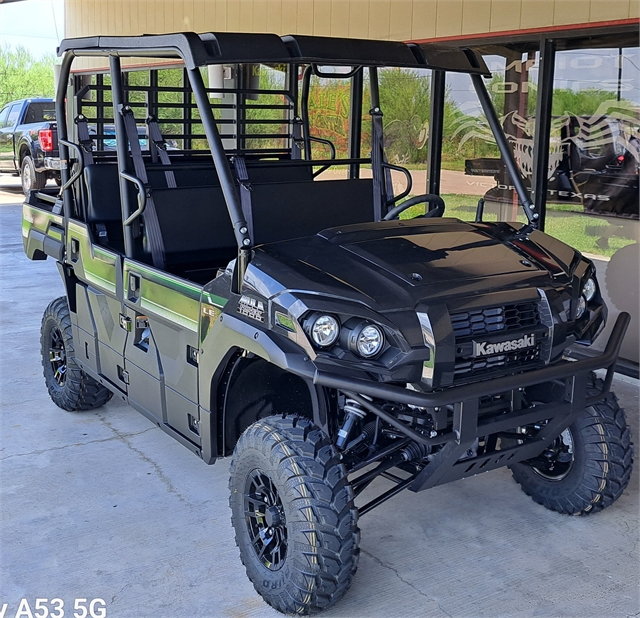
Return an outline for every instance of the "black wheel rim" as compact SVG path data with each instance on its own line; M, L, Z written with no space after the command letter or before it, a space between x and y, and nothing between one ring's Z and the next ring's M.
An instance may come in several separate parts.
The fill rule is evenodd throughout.
M574 444L573 437L569 429L565 429L560 436L557 437L551 447L545 451L531 463L532 468L537 474L550 481L560 481L567 477L573 467L574 461Z
M66 354L62 334L59 328L55 327L50 331L49 350L49 359L51 366L54 379L59 386L63 386L66 379L66 371L67 367L66 362Z
M287 549L287 530L283 506L277 490L271 478L261 470L257 469L249 473L245 484L244 499L244 515L250 542L260 562L270 570L277 571L284 565Z

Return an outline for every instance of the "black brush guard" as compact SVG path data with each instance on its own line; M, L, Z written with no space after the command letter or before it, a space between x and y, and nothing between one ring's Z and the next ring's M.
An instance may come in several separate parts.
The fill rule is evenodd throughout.
M407 487L414 491L419 491L536 457L552 444L553 440L572 424L585 408L603 399L609 392L621 344L630 321L630 315L622 311L617 319L604 351L601 355L578 361L564 361L539 369L435 392L423 393L396 386L346 377L319 371L314 376L314 384L338 390L392 426L409 439L428 446L443 446L429 458L429 463L409 478L403 479L388 472L390 460L380 462L378 475L371 471L353 481L357 493L380 474L397 483L394 487L359 509L362 515ZM361 395L384 401L407 404L433 410L453 405L453 425L451 431L428 437L406 425ZM469 458L461 459L479 439L502 433L512 433L516 428L538 423L546 422L534 437L523 437L522 443ZM551 403L522 409L522 392L524 388L545 383L564 384L564 396ZM498 395L511 399L511 410L490 418L479 418L480 398ZM587 398L587 387L590 372L599 369L607 369L602 392ZM384 457L379 456L370 462L381 461ZM361 469L359 464L354 470Z

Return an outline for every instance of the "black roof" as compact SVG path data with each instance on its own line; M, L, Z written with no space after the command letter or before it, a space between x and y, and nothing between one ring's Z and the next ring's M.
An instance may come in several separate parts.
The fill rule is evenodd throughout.
M235 63L288 63L357 66L390 66L423 69L439 69L449 71L491 75L481 55L471 50L428 43L422 44L387 41L296 35L279 36L274 34L242 33L184 33L132 36L100 36L64 39L58 48L58 56L70 51L76 56L108 56L170 58L182 59L188 69L210 64Z

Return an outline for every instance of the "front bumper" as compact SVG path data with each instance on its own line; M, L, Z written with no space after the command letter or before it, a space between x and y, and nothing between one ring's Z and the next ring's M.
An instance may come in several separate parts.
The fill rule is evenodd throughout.
M565 360L543 368L472 384L425 393L394 386L317 371L314 377L314 384L339 390L394 427L399 433L428 447L443 447L430 457L430 461L411 481L410 488L417 491L536 457L546 449L560 433L570 426L583 411L585 407L596 403L606 396L610 388L621 344L630 321L630 314L622 312L618 317L604 351L601 355L578 361ZM446 430L433 437L428 437L401 422L391 414L371 402L362 395L379 400L406 404L425 409L425 413L453 406L453 422ZM544 425L534 438L529 438L512 447L495 450L473 458L461 458L478 440L537 423ZM527 387L551 382L564 385L564 396L550 403L528 408L522 406L522 391ZM481 398L500 395L512 403L509 410L493 416L479 416ZM603 390L596 395L586 396L590 372L598 369L607 369Z

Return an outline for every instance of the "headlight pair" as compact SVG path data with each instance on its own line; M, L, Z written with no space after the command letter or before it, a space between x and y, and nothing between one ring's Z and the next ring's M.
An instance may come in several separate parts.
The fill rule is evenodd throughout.
M597 286L593 277L589 277L584 284L578 302L576 313L576 318L579 319L584 315L587 307L587 303L593 299L597 290Z
M382 351L385 341L384 334L381 328L376 325L366 321L361 321L354 328L346 329L346 342L348 349L364 358L373 358ZM339 321L334 316L327 314L313 315L306 321L305 328L316 346L324 349L329 348L337 342L340 336L341 328Z

